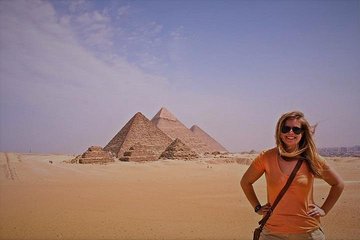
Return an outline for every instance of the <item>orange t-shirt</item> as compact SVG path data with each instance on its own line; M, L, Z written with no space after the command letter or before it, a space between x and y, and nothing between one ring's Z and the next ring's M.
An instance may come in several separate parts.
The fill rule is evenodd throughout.
M309 209L308 205L314 203L313 196L313 190L314 176L311 172L307 164L304 161L290 186L276 207L266 224L265 228L271 232L276 233L305 233L316 229L320 227L320 218L307 215ZM257 171L265 174L267 185L267 199L270 204L273 204L277 196L285 184L289 176L283 173L280 168L277 147L263 152L254 160L252 164Z

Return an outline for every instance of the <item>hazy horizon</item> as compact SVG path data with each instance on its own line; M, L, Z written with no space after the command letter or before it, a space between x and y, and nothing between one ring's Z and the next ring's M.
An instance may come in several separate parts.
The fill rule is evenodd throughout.
M136 112L142 112L149 120L164 106L189 128L195 124L204 130L231 152L266 149L274 146L274 127L281 114L293 110L302 110L311 124L319 123L315 136L318 147L349 147L360 144L360 1L211 1L154 1L0 1L0 151L59 153L80 153L92 145L105 146Z

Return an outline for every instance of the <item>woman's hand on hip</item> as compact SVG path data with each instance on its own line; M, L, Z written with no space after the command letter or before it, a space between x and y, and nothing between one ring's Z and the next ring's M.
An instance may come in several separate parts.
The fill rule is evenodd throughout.
M314 217L322 217L326 215L325 211L321 208L315 204L310 204L308 205L310 209L309 210L307 213L309 216Z
M270 203L268 203L264 205L256 212L260 215L266 215L268 211L269 211L271 207Z

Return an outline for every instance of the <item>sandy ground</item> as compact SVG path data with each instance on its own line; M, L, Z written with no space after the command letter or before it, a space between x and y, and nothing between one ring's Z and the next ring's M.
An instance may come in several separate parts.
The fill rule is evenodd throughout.
M246 199L239 186L239 181L248 166L235 163L209 163L202 161L182 161L166 160L144 163L118 162L105 165L84 165L63 163L74 156L34 154L0 153L0 239L171 239L250 239L259 219ZM343 177L346 182L346 188L337 205L322 221L328 239L360 239L360 158L332 158L328 161ZM321 181L316 181L315 197L320 204L330 188ZM265 194L264 179L256 183L256 188L260 198L265 202Z

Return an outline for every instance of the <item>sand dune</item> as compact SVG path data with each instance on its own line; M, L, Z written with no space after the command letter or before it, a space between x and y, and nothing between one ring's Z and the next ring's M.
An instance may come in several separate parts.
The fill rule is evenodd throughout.
M64 155L0 153L0 239L250 239L259 217L255 215L239 186L239 180L248 166L233 162L245 162L250 156L237 156L237 161L214 159L202 159L195 161L165 160L144 163L118 162L105 165L84 165L63 163L74 157ZM322 220L328 239L360 239L360 207L358 203L360 199L360 158L329 158L329 163L337 169L346 182L346 188L343 195L333 210ZM315 197L320 204L330 187L321 181L316 181ZM265 202L264 178L255 185L261 197Z

